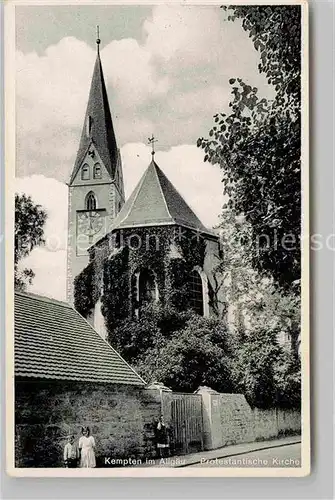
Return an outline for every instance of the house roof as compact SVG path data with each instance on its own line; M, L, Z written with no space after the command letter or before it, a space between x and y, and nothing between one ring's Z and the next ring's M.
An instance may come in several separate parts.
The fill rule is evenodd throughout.
M113 384L124 384L140 386L146 385L144 381L108 343L104 341L88 322L74 309L66 303L35 295L16 292L14 305L15 329L15 376L44 379L101 382Z
M94 68L84 124L76 159L70 182L73 181L90 146L93 142L112 180L115 176L115 172L118 158L118 150L112 120L104 78L99 52L98 52ZM91 124L91 129L88 135L86 123L90 116Z
M214 236L214 233L205 227L200 220L166 176L153 159L136 187L116 218L113 224L112 230L135 227L163 225L178 225L209 234Z

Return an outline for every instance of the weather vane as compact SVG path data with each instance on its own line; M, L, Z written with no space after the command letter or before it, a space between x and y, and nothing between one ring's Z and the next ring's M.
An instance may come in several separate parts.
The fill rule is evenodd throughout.
M152 146L152 151L151 153L154 158L155 153L155 149L154 146L155 142L159 141L156 139L155 138L153 134L152 134L151 138L148 138L148 144Z
M99 51L99 46L101 42L99 35L99 25L97 25L97 40L96 38L97 47L98 53Z

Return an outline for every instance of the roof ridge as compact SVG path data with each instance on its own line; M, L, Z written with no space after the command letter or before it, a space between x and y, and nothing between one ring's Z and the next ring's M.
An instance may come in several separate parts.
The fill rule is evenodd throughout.
M190 204L172 182L169 178L160 167L156 164L157 169L155 170L158 176L157 168L159 172L170 186L177 196L181 199L185 206L191 213L194 217L200 224L199 226L190 225L189 228L193 229L205 234L212 234L212 231L204 225L200 218ZM182 218L178 218L181 216L172 216L170 209L167 211L170 213L172 220L176 222L176 224L183 225L186 227L187 220Z
M148 171L148 167L143 174L141 178L128 199L129 200L133 194L134 196L132 202L133 203L130 203L127 211L123 217L117 224L118 225L122 224L122 223L129 215L132 209L139 194L141 188L143 184Z
M70 303L69 303L65 301L61 301L57 299L50 297L44 296L30 292L24 292L16 290L15 289L14 294L14 295L18 295L26 297L32 299L44 302L53 303L53 304L68 308L73 309L73 308Z
M101 82L101 90L103 106L102 110L103 112L104 121L105 125L107 123L106 106L107 105L109 109L109 102L107 92L106 85L103 72L101 60L100 56L100 52L98 52L97 57L99 65L100 78ZM107 146L108 148L108 138L107 127L103 127L103 132ZM104 87L106 91L106 97L104 94ZM115 171L113 176L112 177L113 180L115 177ZM107 104L105 101L105 96L107 99ZM116 150L117 148L117 143L116 145Z
M172 216L168 206L167 203L159 177L157 172L157 168L160 170L159 166L158 166L154 160L153 159L151 163L153 164L155 175L156 176L160 191L162 195L164 203L166 210L172 221L174 220Z

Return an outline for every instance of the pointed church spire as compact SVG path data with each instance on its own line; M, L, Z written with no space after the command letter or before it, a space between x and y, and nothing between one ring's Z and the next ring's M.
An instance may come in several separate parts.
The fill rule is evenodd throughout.
M90 91L80 143L70 183L72 182L85 157L92 143L97 150L104 164L112 179L114 179L118 161L118 150L112 120L103 72L100 57L100 53L99 48L101 41L99 37L99 27L97 27L97 37L96 41L97 47L97 55L92 78Z

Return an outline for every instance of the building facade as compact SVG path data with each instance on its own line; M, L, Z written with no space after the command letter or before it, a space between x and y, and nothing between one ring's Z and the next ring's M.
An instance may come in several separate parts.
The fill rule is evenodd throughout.
M107 334L106 322L109 330L122 319L139 317L142 309L150 304L160 304L164 307L171 307L181 311L191 309L202 316L219 315L222 311L222 302L217 291L215 271L220 262L220 249L217 235L204 226L153 159L138 184L114 221L111 231L90 248L90 262L75 280L75 306L79 312L89 319L104 338Z
M223 307L217 289L215 270L220 261L219 239L214 232L206 228L156 163L152 152L152 160L143 176L125 204L121 158L115 136L99 52L99 39L98 50L79 148L69 184L69 209L67 281L67 299L88 319L104 338L107 334L106 323L111 327L116 321L128 317L139 317L141 309L149 303L158 303L181 310L192 309L199 314L205 316L222 313Z

